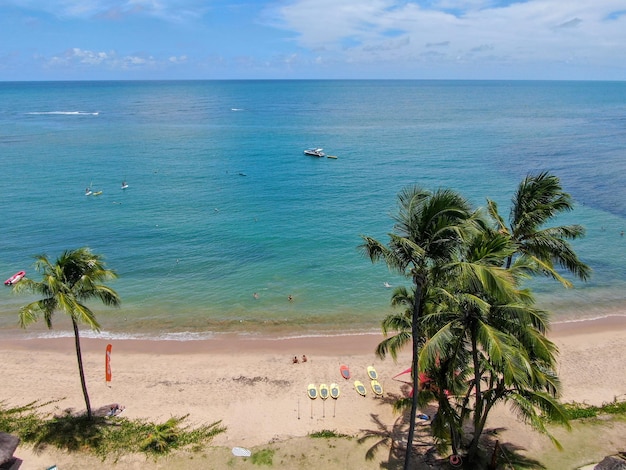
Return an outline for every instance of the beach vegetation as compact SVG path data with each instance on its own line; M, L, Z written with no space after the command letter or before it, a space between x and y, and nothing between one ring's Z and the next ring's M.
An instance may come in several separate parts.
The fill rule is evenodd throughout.
M25 292L43 297L20 308L18 321L23 329L43 318L48 328L52 328L52 320L55 312L60 311L66 314L70 318L74 332L75 346L81 385L86 407L87 418L92 419L92 411L85 378L80 341L79 324L85 324L96 332L101 328L94 313L84 302L93 299L97 299L107 306L119 307L121 301L117 293L102 282L118 277L115 272L107 268L102 256L91 252L90 248L85 247L64 251L53 264L46 255L35 256L35 269L43 275L39 282L26 277L12 287L17 293Z
M570 420L589 418L593 418L602 415L626 415L626 401L620 401L615 398L612 402L604 403L600 406L596 406L583 403L571 402L564 405L568 416Z
M351 440L352 436L346 434L340 433L335 430L320 430L322 431L313 432L308 435L312 438L322 438L326 439L335 438L346 438Z
M435 401L439 409L430 423L439 452L451 449L454 456L462 456L470 463L480 460L479 445L489 413L498 402L506 402L521 420L549 436L558 448L559 444L548 430L547 423L569 424L566 409L559 401L560 383L555 372L557 348L546 336L551 314L535 307L533 294L523 283L532 276L544 274L570 288L571 282L558 273L557 265L584 281L590 276L590 268L580 260L568 242L584 235L584 228L577 225L545 227L557 214L574 209L572 199L562 189L558 178L548 173L527 176L520 184L512 202L510 224L505 223L493 201L488 200L488 211L474 210L459 194L443 189L431 192L415 187L405 189L398 196L399 208L388 246L364 235L362 249L373 262L381 261L413 282L410 288L397 287L392 294L391 304L402 309L385 317L381 325L386 338L377 347L376 354L383 359L388 353L395 360L400 349L412 343L412 395L396 402L395 410L411 409L404 468L409 469L417 407Z
M251 462L256 465L263 466L273 466L273 459L275 451L272 449L266 448L268 449L262 449L258 451L253 452L251 456Z
M116 460L124 454L143 453L156 458L177 449L186 448L197 450L212 440L213 437L226 431L219 421L195 427L183 425L188 416L172 417L164 423L154 423L147 420L94 416L90 419L85 415L76 416L68 413L52 417L41 412L41 408L52 402L41 403L33 402L23 406L10 407L0 402L0 430L18 435L23 442L34 446L35 450L42 450L49 445L70 452L83 452L92 453L104 460L108 458Z

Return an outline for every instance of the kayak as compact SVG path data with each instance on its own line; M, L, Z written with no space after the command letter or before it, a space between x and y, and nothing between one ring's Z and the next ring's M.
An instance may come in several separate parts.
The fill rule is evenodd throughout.
M8 286L15 284L25 277L26 273L25 271L19 271L5 281L4 284Z

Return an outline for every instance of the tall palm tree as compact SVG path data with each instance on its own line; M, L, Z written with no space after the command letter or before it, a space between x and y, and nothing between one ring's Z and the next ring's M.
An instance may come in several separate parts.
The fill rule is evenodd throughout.
M571 196L563 190L559 178L545 171L535 175L529 174L521 182L512 199L508 226L498 211L497 204L491 200L487 200L489 212L501 233L508 235L517 246L517 250L506 258L506 268L510 267L516 256L527 257L537 264L544 273L558 280L566 287L571 287L571 283L558 274L554 266L555 262L581 280L588 280L592 270L579 259L568 241L583 237L586 229L579 225L570 225L545 227L559 214L573 210L574 206Z
M543 416L567 424L566 415L557 400L559 384L554 372L556 348L545 336L548 319L547 313L534 308L531 293L518 288L520 281L536 268L536 264L523 266L519 260L508 269L501 267L504 261L516 248L505 234L486 230L479 234L469 243L461 259L445 267L445 280L438 288L443 306L425 317L423 322L433 329L420 353L420 368L428 369L437 366L437 376L442 379L441 388L455 386L454 406L447 406L448 429L462 431L462 424L471 416L473 436L468 449L468 461L473 462L489 412L497 402L505 401L513 405L521 417L546 433ZM459 395L459 373L466 378L464 392ZM449 397L439 393L440 410L448 402ZM494 279L486 283L485 273Z
M452 261L473 220L473 214L470 204L459 194L446 188L431 192L417 186L404 188L398 195L399 209L395 217L394 233L389 234L389 245L384 244L371 237L363 236L364 244L360 247L372 262L384 261L390 269L410 278L414 286L413 301L411 308L412 368L414 372L418 371L419 343L420 333L419 324L425 308L424 300L427 296L434 270L440 265ZM418 402L418 393L414 393L411 405L404 469L408 470L410 465ZM413 390L418 391L419 373L412 373Z
M82 323L88 325L92 330L99 331L100 327L93 311L83 302L95 298L108 306L119 306L121 301L117 293L101 282L118 277L114 271L107 269L101 255L93 254L88 247L65 251L57 259L53 265L45 254L36 256L35 269L43 274L40 283L30 279L24 279L14 286L15 291L32 293L44 297L20 308L19 313L19 324L24 328L35 322L42 316L48 328L52 328L52 316L58 309L70 317L74 331L76 352L82 389L86 406L88 420L92 417L91 407L84 374L78 324Z

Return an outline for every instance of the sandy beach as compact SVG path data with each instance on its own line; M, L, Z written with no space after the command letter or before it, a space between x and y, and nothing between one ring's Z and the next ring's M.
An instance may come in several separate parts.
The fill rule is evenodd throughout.
M130 418L147 418L156 421L189 414L188 424L202 424L221 420L227 431L214 439L213 445L228 448L239 446L248 448L302 438L312 432L328 429L352 435L375 429L377 419L391 428L398 417L392 413L390 402L409 391L408 384L392 377L410 366L410 350L401 354L397 363L390 358L382 361L372 352L383 336L377 334L281 339L226 336L213 340L187 342L83 339L82 344L87 383L93 409L114 402L125 406L124 415ZM613 316L601 320L554 325L550 337L558 344L560 352L559 371L563 386L563 400L599 405L604 402L626 398L626 316ZM60 400L49 408L51 412L84 408L72 337L60 339L3 341L0 345L0 360L3 378L0 388L0 399L9 405L22 405L34 400ZM517 443L530 453L550 448L546 438L526 430L505 409L494 412L490 425L506 427L511 434L503 437ZM23 460L20 470L41 469L60 461L65 464L59 469L76 468L73 457L54 452L35 455L29 447L21 445L15 454ZM341 394L338 400L310 400L306 393L307 384L334 383L340 386ZM377 399L371 392L365 367L372 365L377 369L385 396ZM105 383L105 346L112 343L112 382ZM368 385L368 396L360 397L352 386L355 379ZM338 371L341 364L349 365L353 379L345 381ZM301 360L297 365L292 362L294 355ZM307 355L307 362L302 362L302 355ZM152 468L165 468L153 463Z

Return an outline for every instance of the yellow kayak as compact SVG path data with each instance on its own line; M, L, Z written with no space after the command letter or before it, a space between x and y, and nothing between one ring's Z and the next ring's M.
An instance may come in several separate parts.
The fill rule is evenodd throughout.
M338 398L340 394L340 390L337 384L336 383L332 383L330 386L330 395L333 399L337 399Z
M327 385L325 384L321 384L319 388L319 393L320 397L322 400L326 400L329 396L329 389Z
M310 399L316 399L318 395L318 392L316 386L313 384L309 384L307 388L307 395L308 395Z

